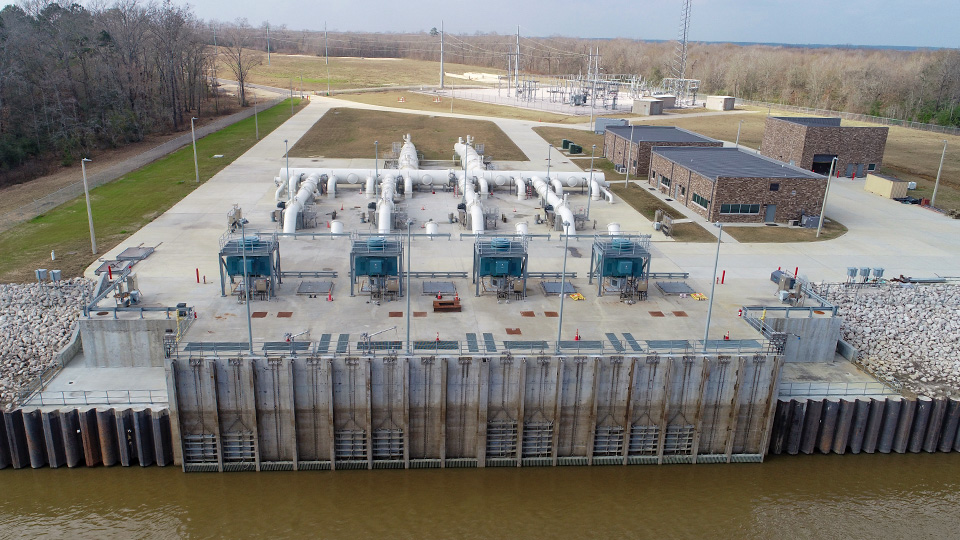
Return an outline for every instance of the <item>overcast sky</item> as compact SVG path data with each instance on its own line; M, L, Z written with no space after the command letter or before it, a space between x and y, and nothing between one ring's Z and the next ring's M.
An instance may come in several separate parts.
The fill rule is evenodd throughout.
M254 27L267 20L274 24L284 24L290 29L322 29L325 20L330 30L393 32L413 32L439 27L442 19L448 33L491 32L514 34L518 24L523 35L534 36L566 35L580 37L648 39L677 39L682 0L445 0L335 0L291 2L268 2L261 0L195 0L190 2L199 18L229 21L244 16ZM698 41L765 42L805 44L832 44L960 47L960 0L914 0L909 2L893 0L693 0L690 39Z

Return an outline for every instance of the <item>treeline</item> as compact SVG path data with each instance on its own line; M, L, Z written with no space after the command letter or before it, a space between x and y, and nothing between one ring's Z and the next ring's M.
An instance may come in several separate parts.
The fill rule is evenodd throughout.
M726 94L749 99L947 125L960 126L960 49L906 51L879 49L778 47L774 46L690 43L686 77L701 80L701 93ZM599 48L604 73L640 74L654 85L672 75L676 44L672 42L647 42L623 39L597 40L559 37L535 38L520 36L521 70L535 75L588 73L589 53ZM440 37L433 31L414 34L328 33L326 43L330 56L390 57L439 61ZM463 35L447 33L444 40L445 61L506 70L509 55L516 53L516 35ZM271 51L323 55L325 40L322 32L297 32L275 27L271 31ZM261 27L259 47L266 50L266 30Z
M0 185L21 181L37 175L36 168L56 157L67 165L97 148L115 147L141 140L148 134L180 129L190 122L191 115L201 115L211 93L207 70L212 65L205 30L189 9L168 2L144 4L131 0L119 0L114 5L96 4L90 7L47 0L29 0L23 4L5 6L0 13Z

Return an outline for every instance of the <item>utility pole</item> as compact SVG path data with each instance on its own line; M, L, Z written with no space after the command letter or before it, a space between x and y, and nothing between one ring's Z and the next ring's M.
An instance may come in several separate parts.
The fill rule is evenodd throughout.
M267 47L268 67L270 64L270 39L269 32L270 28L269 26L269 22L267 22L266 25L266 41Z
M324 30L324 34L325 56L326 69L327 89L327 95L329 98L330 92L330 79L329 60L327 40L327 32L326 23L325 21Z
M518 24L516 43L516 50L515 73L515 84L519 87L520 81L520 27Z
M198 163L196 141L194 125L194 121L198 119L195 117L191 117L191 127L192 141L194 160L195 164L196 182L198 184L200 183Z
M820 236L824 220L826 203L829 192L830 183L834 172L835 165L837 164L838 158L834 157L831 161L830 170L827 177L827 182L819 220L816 236L818 238Z
M711 318L715 292L716 278L718 267L719 255L723 229L722 225L719 221L714 224L720 228L718 236L713 277L711 281L711 291L709 301L707 317L705 327L705 331L703 343L703 353L707 352Z
M92 161L87 158L82 158L81 162L83 183L87 209L89 229L91 240L92 253L96 256L97 250L92 215L89 192L85 169L85 163Z
M441 21L440 38L440 89L443 90L444 88L445 77L444 66L444 32L443 21Z
M940 163L933 192L931 197L930 206L935 208L935 202L937 193L942 171L947 145L948 140L943 140L943 149Z
M625 188L629 186L629 176L632 160L633 148L632 150L635 124L631 124L630 140L628 142L628 153L626 167Z

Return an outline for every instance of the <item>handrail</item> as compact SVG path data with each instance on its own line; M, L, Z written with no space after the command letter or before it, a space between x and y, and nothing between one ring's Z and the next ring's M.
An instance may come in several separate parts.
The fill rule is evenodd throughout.
M54 391L44 390L35 393L22 403L22 406L52 406L91 405L130 405L159 404L166 405L168 401L168 395L166 390L89 390L67 391Z

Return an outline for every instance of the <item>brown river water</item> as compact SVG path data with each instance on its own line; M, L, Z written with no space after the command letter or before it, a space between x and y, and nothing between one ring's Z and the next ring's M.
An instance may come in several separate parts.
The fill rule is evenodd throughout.
M268 472L258 473L183 473L177 468L46 469L0 470L0 538L402 538L912 538L957 538L960 534L960 456L953 454L785 456L771 457L765 464L562 467L556 468Z

